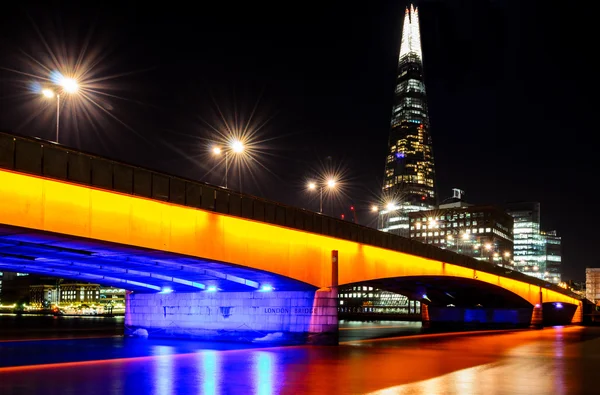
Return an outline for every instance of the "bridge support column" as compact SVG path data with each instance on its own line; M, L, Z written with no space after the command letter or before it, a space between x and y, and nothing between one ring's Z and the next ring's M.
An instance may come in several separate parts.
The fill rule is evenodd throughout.
M543 303L542 292L540 289L539 296L539 303L535 304L532 313L530 328L535 329L543 329Z
M580 301L575 312L571 321L571 324L582 324L583 322L583 301Z
M429 312L429 307L427 304L421 303L420 307L421 309L422 327L425 328L429 328L431 325L430 317Z
M211 292L156 294L133 293L128 295L125 324L125 334L130 336L183 338L216 341L229 341L272 345L311 344L338 344L337 289L324 288L317 291L225 292Z

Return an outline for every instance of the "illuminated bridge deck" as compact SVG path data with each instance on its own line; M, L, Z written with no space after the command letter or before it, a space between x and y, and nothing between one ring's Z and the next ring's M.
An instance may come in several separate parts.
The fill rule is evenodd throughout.
M577 299L576 295L555 285L514 271L412 240L306 210L292 207L208 184L118 162L37 139L0 133L0 173L4 172L4 182L26 182L34 195L34 181L9 175L28 174L45 180L55 180L65 185L60 190L77 192L71 185L109 192L115 196L104 199L125 202L120 196L173 205L172 215L185 216L196 212L215 213L202 220L216 232L227 232L227 226L264 232L278 238L280 251L291 246L284 243L284 237L301 237L306 239L306 251L285 263L277 261L277 257L271 253L269 265L261 265L261 256L272 247L266 235L256 242L246 237L245 252L252 251L255 265L251 270L233 260L207 259L165 252L158 241L148 249L104 242L115 238L107 237L99 241L78 237L48 233L45 226L37 227L22 225L17 228L2 226L0 242L0 252L5 269L19 260L20 266L33 272L36 263L44 262L44 267L54 270L57 276L70 273L86 273L92 282L102 269L104 283L110 282L108 268L115 273L116 282L128 281L130 288L156 290L163 286L163 280L185 289L201 288L213 285L233 289L251 289L264 282L279 283L286 289L301 289L310 285L323 286L326 281L324 274L327 270L323 261L325 247L345 242L346 254L339 259L347 260L349 254L354 254L353 263L344 261L346 271L340 273L350 282L359 281L363 275L410 275L405 270L402 274L385 262L401 259L394 251L413 261L412 266L433 261L430 274L451 275L461 270L462 276L467 275L465 269L490 274L488 282L498 283L502 277ZM57 197L58 186L54 186L56 204L68 204L75 208L81 201ZM5 192L19 199L16 186L5 186ZM235 235L214 235L220 237L229 237L228 243L235 243ZM52 215L60 229L69 229ZM158 209L156 205L139 201L141 205ZM276 227L255 226L251 223L270 224ZM285 273L276 265L288 265ZM295 267L299 259L303 259L301 268ZM373 264L368 255L380 261ZM204 241L213 234L202 234ZM310 273L312 261L316 273ZM355 273L349 277L350 266ZM102 210L112 210L106 204ZM81 197L89 196L82 191ZM244 255L238 251L238 258Z

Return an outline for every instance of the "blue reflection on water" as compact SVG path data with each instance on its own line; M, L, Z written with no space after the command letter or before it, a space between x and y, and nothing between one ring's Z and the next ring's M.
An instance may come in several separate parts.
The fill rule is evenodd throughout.
M220 354L214 351L206 351L198 354L201 363L197 365L202 367L202 372L199 372L199 379L202 380L202 394L207 395L212 395L219 394L220 368Z
M256 394L261 395L272 395L274 390L273 385L274 366L276 362L276 357L274 353L268 352L256 352L254 355L254 367L255 371L254 378L255 382Z
M173 369L174 347L168 346L157 346L152 346L152 353L157 356L154 360L154 377L155 381L153 387L155 394L173 394L173 381L174 373Z

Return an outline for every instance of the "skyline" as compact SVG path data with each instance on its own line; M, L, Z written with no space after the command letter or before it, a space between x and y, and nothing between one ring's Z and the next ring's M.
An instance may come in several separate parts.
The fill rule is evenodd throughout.
M210 138L209 128L197 116L213 121L215 111L211 91L223 108L232 111L231 97L249 114L259 97L258 118L269 121L263 130L262 161L274 174L260 170L260 185L275 185L259 190L248 175L242 189L260 196L315 210L315 198L304 191L305 180L312 175L310 169L322 165L340 166L347 171L347 203L367 209L378 196L385 155L404 4L378 5L362 11L325 6L322 15L311 18L311 31L305 31L308 9L284 23L270 20L257 9L241 10L225 25L225 11L209 11L194 25L191 17L172 20L168 10L164 17L165 29L154 30L153 24L161 19L159 11L125 8L122 16L111 17L112 24L97 26L97 37L119 36L106 75L147 69L118 80L120 95L130 100L108 100L114 115L125 122L133 131L106 115L97 133L76 132L67 119L64 127L65 143L103 155L218 184L217 169L208 173L216 164L207 153L208 142L194 137ZM563 74L564 59L546 62L554 47L544 48L545 41L536 41L548 25L538 19L535 24L518 24L522 40L507 40L517 34L506 28L536 10L530 5L508 13L504 2L457 7L446 2L419 2L425 73L436 157L439 200L450 195L452 186L466 190L466 201L483 204L520 200L540 201L543 230L555 229L564 237L564 277L582 279L585 266L597 265L592 252L590 219L568 213L571 194L560 195L592 178L591 145L579 144L580 158L563 153L564 141L547 138L564 129L568 135L586 128L585 119L572 126L568 108L586 108L576 95L581 85L567 85L572 74ZM31 97L15 98L15 74L2 69L0 128L51 139L53 122L34 122L21 130L15 130L36 103ZM32 11L29 22L22 9L5 15L10 20L1 31L3 54L0 67L16 69L15 49L37 54L31 19L40 26L48 22ZM495 52L499 50L514 57L522 55L518 68L513 64L499 64ZM183 42L182 31L194 32L194 28L211 34L209 38L197 33ZM194 43L208 55L196 59L189 47ZM569 95L566 103L548 98L565 90ZM581 205L591 204L591 195L573 197ZM70 16L84 24L80 10L72 10ZM133 28L126 19L139 15L140 22ZM173 75L185 76L185 82L173 84ZM243 11L252 11L253 21L245 20ZM460 42L462 51L463 60L454 51ZM344 24L343 19L353 28L337 32ZM552 85L547 87L548 76L554 77ZM545 181L554 174L555 182ZM529 40L537 45L525 47ZM584 58L571 60L583 64ZM22 26L13 32L13 24Z

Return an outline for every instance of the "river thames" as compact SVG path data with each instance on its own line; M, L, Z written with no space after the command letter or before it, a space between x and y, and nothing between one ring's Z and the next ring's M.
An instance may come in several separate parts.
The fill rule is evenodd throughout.
M125 338L110 331L115 329L111 322L97 321L94 327L104 327L105 331L69 331L77 337L59 339L51 330L41 337L39 329L29 337L39 336L34 340L18 340L8 335L10 325L3 325L0 333L6 340L0 341L0 394L301 394L486 394L600 394L597 371L600 361L600 328L574 326L504 332L498 331L440 334L420 334L419 323L400 322L343 323L340 333L342 343L336 347L297 346L268 348L261 345ZM402 333L407 336L379 339L367 339L376 336L389 336Z

